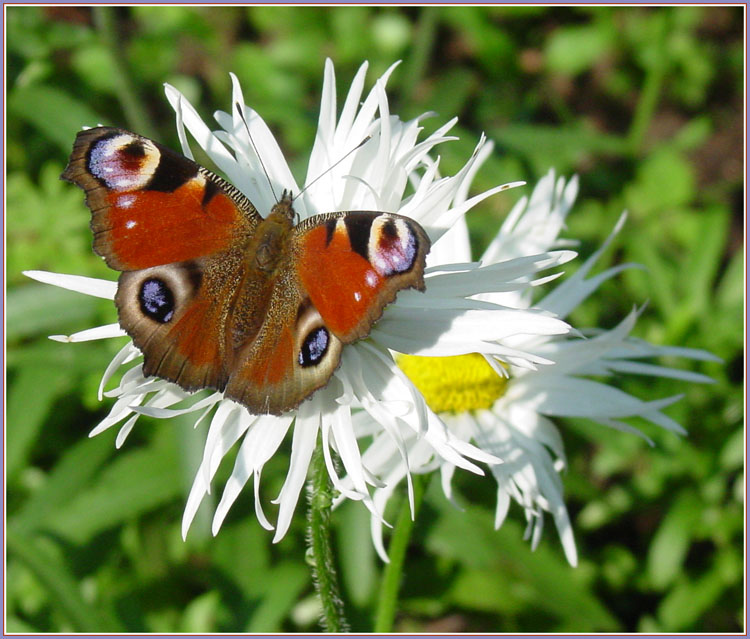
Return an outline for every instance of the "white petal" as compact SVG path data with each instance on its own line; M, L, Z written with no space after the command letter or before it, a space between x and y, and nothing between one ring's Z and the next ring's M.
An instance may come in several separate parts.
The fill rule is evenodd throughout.
M256 419L246 433L236 459L234 468L226 484L212 523L212 534L217 534L231 506L239 495L251 475L259 473L263 466L277 450L287 431L293 419L293 415L288 414L280 417L265 415ZM263 514L259 520L262 526L268 530L274 529Z
M140 355L140 353L130 341L120 350L107 367L103 375L98 388L98 397L99 401L102 401L103 397L104 388L111 377L120 366L131 361Z
M165 95L176 112L179 108L184 125L194 138L220 170L224 173L231 182L240 189L245 180L245 172L232 155L202 120L196 111L178 90L170 85L165 84Z
M194 412L203 411L207 408L211 408L222 400L222 393L212 393L212 394L196 402L190 406L185 408L179 409L166 408L161 406L157 407L152 406L144 407L134 407L134 411L154 418L163 419L167 419ZM175 397L175 402L185 400L185 392Z
M120 429L116 437L115 444L116 449L120 449L124 443L127 437L130 433L137 420L138 415L134 415L129 419L125 423Z
M23 271L23 274L37 281L96 297L113 300L117 289L117 282L75 275L58 274L44 271L33 270Z
M294 431L289 469L286 478L279 495L275 502L279 504L279 511L276 529L273 542L276 543L281 540L288 530L302 488L304 484L312 455L316 444L318 432L320 425L320 413L315 411L315 404L309 401L303 403L298 410Z
M224 400L219 405L210 425L204 448L203 458L198 472L202 472L205 476L206 483L210 485L212 479L219 467L224 456L245 433L259 417L252 416L241 406L229 400Z
M82 342L119 337L126 337L127 333L116 323L111 325L102 326L84 330L70 335L50 335L48 338L54 341L65 343L71 343Z

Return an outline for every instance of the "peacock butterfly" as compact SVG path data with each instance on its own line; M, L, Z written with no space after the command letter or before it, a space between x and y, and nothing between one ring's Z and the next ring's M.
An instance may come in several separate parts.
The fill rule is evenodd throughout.
M401 288L424 289L423 273L430 241L418 222L396 214L366 211L329 213L312 216L296 225L291 195L286 192L265 219L239 190L220 177L187 158L151 140L119 128L99 127L79 132L62 178L83 188L92 215L93 247L110 267L121 272L115 299L120 324L144 355L143 373L167 379L190 391L212 387L255 413L279 414L296 407L314 391L326 385L340 361L342 346L364 337Z

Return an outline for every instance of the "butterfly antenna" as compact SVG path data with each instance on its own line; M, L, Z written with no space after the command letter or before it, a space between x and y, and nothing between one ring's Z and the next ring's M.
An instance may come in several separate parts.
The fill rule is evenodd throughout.
M368 135L359 143L344 155L332 165L326 169L319 175L305 186L293 199L295 199L301 195L314 184L337 166L353 153L360 148L370 140L372 136Z
M244 115L242 106L237 101L235 105L238 113L243 122L251 144L265 175L274 198L278 203L279 199L275 192L273 185L268 172L264 164L261 156L250 132L249 127Z

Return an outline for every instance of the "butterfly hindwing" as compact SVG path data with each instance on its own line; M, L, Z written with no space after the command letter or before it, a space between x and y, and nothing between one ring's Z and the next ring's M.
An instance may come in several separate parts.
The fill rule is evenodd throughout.
M242 254L236 251L207 258L149 268L121 274L115 299L121 325L132 338L135 344L144 354L144 375L156 375L176 383L186 390L197 390L203 388L223 389L229 376L233 351L230 337L232 304L242 277Z
M290 260L280 272L261 327L256 336L238 351L235 367L226 388L225 395L253 408L254 412L278 414L295 407L305 398L327 383L339 363L342 345L340 340L328 329L319 313L300 286Z

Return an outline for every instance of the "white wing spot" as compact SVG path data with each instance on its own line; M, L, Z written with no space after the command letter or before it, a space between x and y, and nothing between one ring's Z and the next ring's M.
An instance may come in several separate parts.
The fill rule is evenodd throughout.
M375 288L377 285L379 277L376 272L370 269L365 274L365 283L371 288Z
M121 208L127 208L133 205L136 199L135 195L129 194L120 196L117 200L117 206Z

